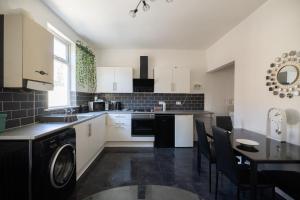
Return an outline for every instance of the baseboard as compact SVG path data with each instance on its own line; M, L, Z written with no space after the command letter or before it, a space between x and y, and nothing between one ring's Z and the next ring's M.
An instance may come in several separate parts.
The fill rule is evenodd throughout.
M105 147L104 149L104 153L154 153L154 147Z
M139 142L135 141L133 142L106 142L105 147L153 147L154 145L155 144L151 141L147 141Z

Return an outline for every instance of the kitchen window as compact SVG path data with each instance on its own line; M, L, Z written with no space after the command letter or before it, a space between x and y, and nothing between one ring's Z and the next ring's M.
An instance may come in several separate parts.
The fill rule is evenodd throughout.
M70 99L71 77L71 71L70 52L70 48L71 44L67 41L59 37L55 36L54 41L54 87L53 91L49 91L48 94L48 108L51 108L66 107L70 106Z

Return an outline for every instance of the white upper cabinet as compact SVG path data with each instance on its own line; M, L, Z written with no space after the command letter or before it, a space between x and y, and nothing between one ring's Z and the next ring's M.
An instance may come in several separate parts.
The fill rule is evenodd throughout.
M53 84L53 56L54 36L49 32L30 18L24 14L9 14L4 16L4 87L23 87L23 80L28 80L37 81L45 83Z
M133 72L132 68L122 67L98 67L97 70L97 92L100 93L129 93L133 92Z
M155 68L154 71L155 87L154 92L157 93L172 93L172 68L168 67L161 67L159 68Z
M178 67L159 67L161 68L156 68L154 69L155 89L155 93L190 93L190 70L186 68Z
M174 68L173 69L173 81L172 92L175 93L190 93L190 70L186 68L178 67Z
M133 72L132 68L128 68L118 67L120 68L115 68L115 88L118 93L129 93L133 92Z
M115 71L114 68L108 67L97 67L97 92L100 93L100 92L107 93L113 92L114 90Z
M52 34L29 18L27 17L23 17L23 79L33 80L50 83L53 83L53 56L54 52L53 50L54 42L54 38Z

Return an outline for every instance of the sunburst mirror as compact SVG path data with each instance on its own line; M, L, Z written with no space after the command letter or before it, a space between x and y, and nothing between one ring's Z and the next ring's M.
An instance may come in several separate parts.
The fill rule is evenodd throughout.
M273 95L279 96L281 98L286 98L284 97L292 98L295 96L300 96L300 50L299 52L295 51L290 51L289 53L285 53L280 57L275 58L275 62L274 62L270 64L270 68L267 72L266 80L267 80L266 86L268 87L269 91L273 93Z

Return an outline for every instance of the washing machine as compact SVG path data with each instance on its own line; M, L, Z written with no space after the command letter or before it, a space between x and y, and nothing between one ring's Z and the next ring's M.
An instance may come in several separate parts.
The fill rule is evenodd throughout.
M32 200L64 200L68 198L75 186L76 182L76 142L75 129L69 128L64 130L50 135L37 140L34 140L32 144L32 170L31 191Z

